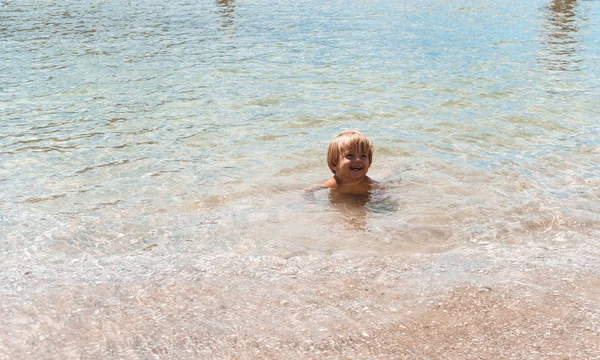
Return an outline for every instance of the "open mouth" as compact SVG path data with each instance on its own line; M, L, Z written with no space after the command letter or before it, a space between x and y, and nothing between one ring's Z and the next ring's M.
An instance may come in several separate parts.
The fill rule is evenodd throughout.
M360 171L364 168L360 167L351 167L350 170L356 171Z

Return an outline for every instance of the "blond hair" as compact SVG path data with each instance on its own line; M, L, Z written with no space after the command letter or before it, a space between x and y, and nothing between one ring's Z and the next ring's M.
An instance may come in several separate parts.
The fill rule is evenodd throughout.
M352 148L362 153L363 152L367 154L370 163L372 163L373 147L368 137L357 131L345 131L336 136L329 144L327 156L327 163L331 171L335 174L335 169L339 161L343 155L345 149Z

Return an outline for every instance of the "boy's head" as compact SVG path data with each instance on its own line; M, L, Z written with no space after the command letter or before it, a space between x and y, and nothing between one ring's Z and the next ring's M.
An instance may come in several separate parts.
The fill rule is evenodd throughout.
M369 139L361 133L357 131L345 131L336 136L329 145L327 159L328 166L334 174L337 167L338 163L346 150L352 150L367 154L370 165L372 163L373 147Z

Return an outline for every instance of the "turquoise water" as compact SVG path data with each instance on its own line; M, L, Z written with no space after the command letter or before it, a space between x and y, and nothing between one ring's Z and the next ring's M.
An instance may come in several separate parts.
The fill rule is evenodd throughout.
M318 225L310 228L318 238L330 219L327 200L312 204L303 202L300 190L329 176L323 157L329 139L346 128L357 128L371 137L377 148L372 174L391 172L388 195L399 205L387 213L367 213L367 236L377 243L383 236L399 246L414 240L423 245L464 243L475 237L528 239L530 232L545 229L557 236L579 237L581 227L598 234L598 130L600 49L597 2L518 2L509 6L486 2L345 3L163 2L98 3L33 1L2 5L1 160L3 256L21 256L24 252L45 255L69 250L104 253L129 252L152 242L178 250L207 248L234 243L247 236L255 240L266 225L279 236L305 232L304 221Z
M78 277L60 266L82 259L117 262L124 269L132 262L154 261L153 256L175 256L185 264L205 255L217 263L218 256L324 256L339 254L402 255L470 251L485 246L514 246L517 252L527 254L542 248L566 246L584 252L598 246L600 231L600 126L600 1L413 1L409 2L225 1L23 1L0 3L0 254L5 270L25 261L30 268L59 273L55 282ZM329 140L344 129L358 129L370 137L376 148L370 174L386 188L365 198L333 203L324 190L307 198L302 190L331 176L324 157ZM5 295L20 281L5 274ZM120 270L98 272L96 281ZM121 278L137 277L122 269Z

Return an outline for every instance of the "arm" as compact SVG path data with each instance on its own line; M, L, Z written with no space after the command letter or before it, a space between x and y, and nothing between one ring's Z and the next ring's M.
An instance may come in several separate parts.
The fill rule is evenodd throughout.
M316 191L327 188L326 187L326 186L319 184L314 184L304 189L303 193L303 197L307 200L312 201L316 201L315 194Z

